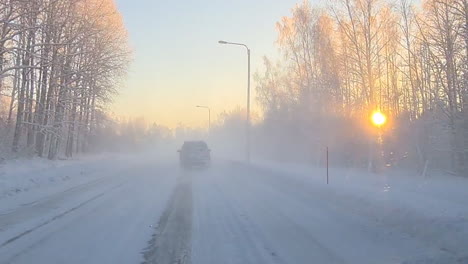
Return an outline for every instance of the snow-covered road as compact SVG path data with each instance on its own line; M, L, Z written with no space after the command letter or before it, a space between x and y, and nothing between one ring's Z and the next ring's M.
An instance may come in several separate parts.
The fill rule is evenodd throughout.
M124 165L115 164L116 169L103 169L105 176L63 191L44 197L33 203L27 204L16 209L0 215L0 263L141 263L143 259L142 252L154 232L154 227L166 206L167 200L175 185L177 176L173 165L144 163Z
M323 177L319 176L320 170L314 171L317 175L279 173L269 169L250 168L240 165L231 165L227 168L199 177L195 177L193 189L194 199L194 212L192 250L192 263L203 263L468 263L468 201L458 204L453 200L451 205L444 208L433 208L426 211L420 209L437 205L434 200L441 201L436 197L432 197L412 191L398 190L387 191L388 184L382 184L382 188L375 186L364 188L347 188L343 182L326 185ZM417 197L417 202L426 203L417 208L413 206Z
M0 213L0 263L221 263L431 263L468 263L468 196L466 179L420 179L374 175L346 174L339 170L331 170L332 179L329 185L324 184L322 169L292 169L263 165L249 167L240 163L218 162L207 170L181 171L175 162L146 161L100 169L104 175L64 190L55 192L34 201Z

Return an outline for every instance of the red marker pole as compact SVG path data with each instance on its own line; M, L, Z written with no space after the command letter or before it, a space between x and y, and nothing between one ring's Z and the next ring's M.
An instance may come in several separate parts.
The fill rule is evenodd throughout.
M326 171L327 181L327 185L329 182L329 160L328 149L328 145L326 148Z

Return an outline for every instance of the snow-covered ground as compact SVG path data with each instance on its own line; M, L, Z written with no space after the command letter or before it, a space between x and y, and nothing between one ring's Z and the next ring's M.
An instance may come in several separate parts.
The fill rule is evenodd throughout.
M468 263L468 180L459 178L436 178L424 179L398 175L378 175L339 169L330 169L330 185L326 184L326 170L286 165L263 165L252 169L241 165L233 165L194 181L194 223L192 247L192 263Z
M146 153L140 156L126 155L101 156L70 161L46 162L40 160L24 161L24 166L12 163L2 166L0 197L0 263L250 263L468 263L468 179L430 175L424 178L406 173L369 174L358 170L330 169L330 183L326 185L325 170L296 164L257 163L250 167L240 163L217 161L210 169L186 171L179 169L174 156L169 159ZM7 182L12 175L19 177L12 182ZM22 190L10 192L14 187Z
M122 161L123 156L109 155L99 155L101 156L84 157L73 160L60 160L52 161L38 158L32 159L25 159L9 160L0 165L0 210L5 211L10 207L15 208L22 204L33 202L43 196L47 196L52 193L57 192L103 177L102 169L109 169L120 158Z
M43 185L0 200L3 208L9 208L0 211L0 263L140 263L143 259L142 252L154 231L153 227L157 222L166 205L167 199L172 191L175 181L173 166L159 163L148 157L115 156L111 157L96 157L69 162L61 162L56 166L45 165L38 170L36 177L43 180L56 175L65 174L70 175L70 181L49 181ZM35 172L36 167L29 163L27 171ZM22 195L30 202L18 204L17 200L22 200ZM12 170L13 175L21 175L20 170ZM14 203L16 208L6 205ZM35 196L37 200L30 200Z

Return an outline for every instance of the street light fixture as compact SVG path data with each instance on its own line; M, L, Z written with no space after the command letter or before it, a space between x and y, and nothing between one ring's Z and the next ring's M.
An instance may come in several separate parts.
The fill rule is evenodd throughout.
M247 87L247 103L246 124L246 159L247 163L250 163L250 50L247 45L240 43L230 42L221 40L217 42L220 44L229 45L233 45L242 46L246 48L247 52L248 66Z
M204 108L208 110L208 130L210 134L211 128L211 111L210 107L206 106L198 105L195 106L198 108Z

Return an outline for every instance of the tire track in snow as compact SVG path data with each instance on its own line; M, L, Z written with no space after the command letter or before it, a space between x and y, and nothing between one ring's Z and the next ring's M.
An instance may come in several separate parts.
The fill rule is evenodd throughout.
M88 199L69 209L33 227L24 231L21 233L7 240L1 244L0 243L0 248L2 248L15 241L25 236L46 225L50 224L50 223L63 217L74 211L99 198L106 194L109 191L111 191L120 187L125 183L120 183L120 184L104 191L96 195L95 195Z
M0 229L6 229L5 227L9 224L6 219L11 216L15 219L15 223L19 215L23 215L19 219L28 218L23 216L24 213L28 216L34 216L36 212L33 212L34 208L41 207L45 207L42 205L52 202L60 200L64 198L81 192L87 189L105 181L107 177L104 177L93 180L77 185L56 193L40 198L34 201L28 202L20 205L19 207L0 212Z
M143 251L144 259L144 264L156 263L159 264L187 264L191 262L192 217L192 182L190 173L184 174L179 176L177 185L169 200L166 208L159 220L155 233L152 238L148 243L148 247Z
M280 264L288 263L266 239L261 232L257 223L253 222L245 208L245 205L239 204L238 197L244 195L239 193L239 188L248 188L245 183L238 185L231 185L232 181L225 181L232 175L226 172L225 166L214 170L209 174L194 180L194 216L193 243L192 263L202 264L209 263L257 263Z

